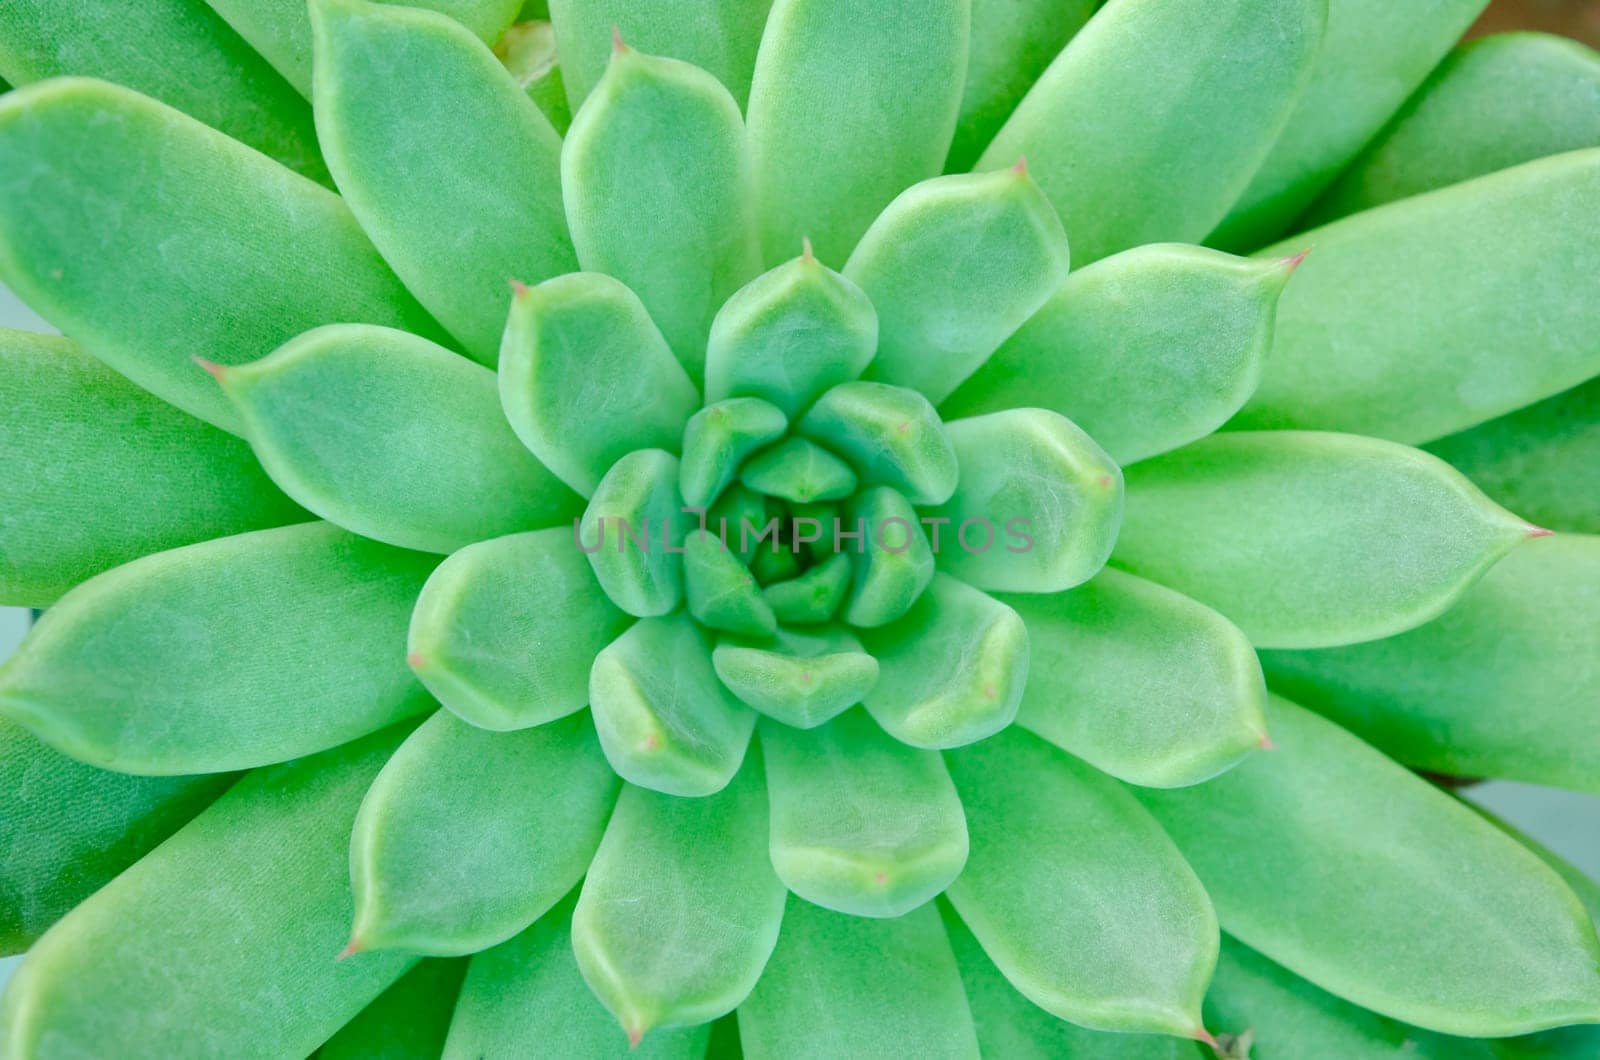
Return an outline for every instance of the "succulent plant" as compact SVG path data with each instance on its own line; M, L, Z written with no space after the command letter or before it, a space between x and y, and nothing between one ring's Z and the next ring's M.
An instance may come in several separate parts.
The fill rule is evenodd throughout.
M417 8L358 0L8 0L1 14L0 178L0 278L66 337L0 331L0 603L48 608L0 675L0 942L28 955L0 1003L4 1056L758 1056L1593 1056L1600 1051L1600 887L1417 772L1600 788L1600 58L1554 37L1504 36L1448 53L1483 0L738 0L434 0Z

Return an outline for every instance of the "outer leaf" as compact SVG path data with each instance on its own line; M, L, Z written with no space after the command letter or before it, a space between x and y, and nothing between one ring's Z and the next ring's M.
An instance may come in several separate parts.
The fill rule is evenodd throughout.
M1560 530L1600 534L1600 377L1588 383L1515 412L1429 444L1427 450L1457 467L1496 501L1542 526Z
M90 576L146 554L215 537L310 518L271 484L242 442L169 407L100 364L68 340L0 329L0 451L6 453L0 484L0 604L43 606Z
M92 579L68 594L37 623L17 653L0 668L0 711L55 747L84 762L119 771L152 774L218 772L281 761L339 744L428 708L428 697L412 679L399 652L412 602L436 559L368 542L321 522L231 537L145 557Z
M1253 248L1277 236L1371 140L1486 6L1487 0L1419 0L1399 5L1388 0L1329 0L1327 30L1307 84L1282 135L1225 222L1209 240L1224 249Z
M738 1009L740 1039L745 1055L755 1060L833 1056L906 1056L977 1059L978 1044L956 965L936 911L927 905L896 919L871 919L832 912L791 898L784 919L784 930L767 969L749 998Z
M713 664L721 683L748 705L788 727L810 730L860 702L879 677L878 662L862 650L858 639L845 627L831 626L810 633L780 628L773 642L724 640L713 650Z
M314 512L364 536L405 548L445 553L486 538L559 524L580 514L582 502L520 444L501 416L494 374L422 338L397 331L361 325L335 325L310 331L259 362L233 368L208 366L236 408L245 433L263 467L284 490Z
M1306 216L1302 223L1321 224L1346 215L1562 152L1600 146L1600 55L1576 41L1546 34L1520 33L1500 35L1465 44L1452 53Z
M598 846L620 785L603 757L588 716L581 714L515 733L495 733L472 726L441 710L412 734L383 769L363 801L351 837L350 864L356 900L350 950L395 949L445 956L466 955L507 940L544 914L580 880Z
M626 629L630 619L607 600L566 527L495 539L470 546L446 559L425 583L411 618L407 661L420 680L441 703L471 724L496 731L544 724L582 709L587 704L589 673L594 657Z
M534 283L575 269L577 261L567 234L559 181L560 138L544 116L485 45L459 23L438 13L355 0L310 0L316 57L315 100L317 131L341 193L380 252L413 293L477 360L492 366L498 354L508 300L508 278Z
M1020 730L1014 729L946 756L967 815L973 841L967 867L947 892L951 902L1007 979L1030 1000L1057 1016L1098 1029L1203 1036L1199 1004L1216 959L1218 927L1204 889L1159 827L1116 782Z
M833 387L816 402L796 426L799 433L846 458L866 485L892 486L914 504L940 504L948 500L958 484L959 468L953 446L931 403L917 391L879 382L849 382Z
M1070 259L1067 236L1054 209L1020 163L1004 172L940 177L917 184L899 195L872 224L850 257L843 273L866 293L877 310L882 329L876 356L866 369L867 377L915 389L937 404L978 367L1060 287L1067 277Z
M1538 531L1493 504L1462 476L1428 455L1391 443L1348 435L1285 431L1221 434L1129 469L1126 515L1113 560L1120 566L1180 591L1222 612L1261 647L1326 647L1379 638L1416 626L1440 614L1505 553Z
M1132 249L1076 271L1042 308L940 407L946 419L1023 407L1047 408L1069 417L1121 464L1128 464L1200 439L1216 430L1244 404L1259 382L1262 365L1272 345L1277 300L1297 260L1254 262L1183 244L1158 244Z
M1444 1033L1499 1037L1577 1021L1600 1021L1600 947L1586 912L1552 870L1468 809L1333 725L1284 701L1274 700L1268 716L1277 748L1206 784L1173 791L1137 790L1205 883L1230 934L1305 978L1368 1009Z
M0 721L0 850L7 852L0 873L0 954L23 953L52 924L192 818L221 793L234 778L224 775L147 778L107 772L78 762L54 750L9 721Z
M939 568L981 589L1055 593L1088 580L1105 565L1122 519L1123 483L1121 470L1092 439L1064 416L1038 408L1021 408L953 422L945 426L961 467L959 485L949 501L924 518L937 536L941 525L948 531L944 541L934 546Z
M0 277L39 313L112 367L161 398L225 429L237 430L238 420L227 400L188 360L196 353L226 365L252 360L314 326L335 321L391 325L431 336L437 329L388 270L340 198L207 127L127 89L89 80L61 79L8 93L0 103Z
M550 0L549 14L561 43L561 60L568 94L574 113L604 74L611 52L613 27L629 43L648 52L690 62L716 75L742 108L747 100L758 47L772 0L676 0L670 5L639 4L636 0Z
M759 756L753 756L724 791L703 799L681 799L626 786L583 887L573 918L573 946L585 979L633 1040L655 1027L703 1023L729 1012L748 996L777 941L785 892L771 868L766 850L767 814Z
M1457 604L1434 621L1397 637L1333 650L1266 653L1263 660L1274 688L1319 711L1408 765L1451 774L1502 777L1600 792L1600 712L1596 711L1596 689L1600 687L1600 537L1560 535L1519 548L1491 570Z
M1158 241L1197 242L1222 219L1278 136L1309 73L1322 37L1327 0L1114 0L1071 40L1035 85L981 157L979 168L998 169L1025 155L1035 177L1062 216L1080 264L1135 246Z
M1109 568L1075 591L1050 595L1018 594L1000 598L1023 618L1033 650L1017 722L1118 779L1145 786L1172 787L1202 782L1228 769L1268 740L1262 711L1266 691L1256 655L1242 632L1215 612L1179 594Z
M741 768L756 716L720 683L713 668L710 636L682 612L667 617L646 619L636 624L597 656L590 676L590 700L602 746L615 771L632 783L675 796L700 797L720 791Z
M584 981L574 954L570 924L576 891L522 934L472 958L444 1051L444 1060L477 1060L502 1054L530 1060L567 1060L578 1056L600 1060L701 1060L710 1031L709 1025L653 1032L646 1042L633 1046Z
M758 55L747 110L762 248L769 264L787 259L808 235L824 262L843 262L879 212L904 188L940 172L954 132L967 60L970 0L880 0L866 6L854 0L775 0Z
M787 888L809 902L856 917L900 917L932 900L959 875L967 858L968 836L960 800L938 753L906 746L884 733L864 710L852 709L816 729L802 730L780 723L763 723L762 744L769 780L772 865Z
M444 1045L467 964L465 960L422 960L317 1050L316 1060L369 1060L377 1056L385 1060L437 1060Z
M691 520L678 492L679 461L669 453L658 449L636 450L614 464L596 488L576 530L579 544L607 596L622 610L637 617L659 616L671 612L683 598L681 542L691 528Z
M887 487L872 487L852 497L847 507L848 518L835 534L835 547L844 550L844 534L861 534L854 544L851 590L843 617L850 625L860 627L881 626L898 620L909 612L935 577L935 558L915 512L904 496Z
M90 76L118 83L161 101L319 181L327 181L327 170L319 154L310 112L298 94L220 18L201 0L143 0L133 18L126 4L115 0L12 0L0 13L0 74L17 86L59 76Z
M1351 217L1264 253L1275 254L1310 242L1316 248L1280 301L1275 348L1259 390L1233 422L1239 427L1306 427L1352 431L1417 444L1469 427L1600 375L1600 311L1593 300L1572 297L1572 279L1600 268L1600 148L1542 160Z
M1084 1028L1051 1015L1020 994L994 965L976 939L946 901L937 903L960 971L983 1055L1018 1060L1054 1060L1066 1056L1079 1060L1202 1060L1203 1052L1199 1043L1163 1035L1136 1035L1101 1032Z
M737 103L714 77L688 63L645 55L624 46L614 52L606 74L574 120L561 153L561 176L567 216L583 268L612 275L636 292L694 382L703 382L707 339L713 318L724 301L759 271L743 127Z
M402 955L363 955L341 963L333 960L347 925L351 897L344 856L349 831L361 794L401 735L393 730L312 758L256 772L182 830L83 903L42 938L8 987L0 1017L6 1055L285 1056L308 1054L403 974L415 959Z
M607 472L627 453L646 448L676 450L686 424L699 405L699 394L636 295L616 280L595 272L560 276L535 288L520 287L512 304L501 353L499 391L505 417L528 448L572 488L589 497Z

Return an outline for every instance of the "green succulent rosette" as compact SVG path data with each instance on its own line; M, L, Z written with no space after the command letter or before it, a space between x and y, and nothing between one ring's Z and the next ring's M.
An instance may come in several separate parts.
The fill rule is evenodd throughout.
M27 956L0 1002L3 1056L814 1056L1590 1056L1600 1049L1600 888L1556 857L1415 771L1600 788L1600 58L1571 42L1519 34L1448 51L1484 3L1351 0L613 0L436 0L432 3L10 0L1 11L0 186L0 278L66 337L0 331L0 603L47 609L0 677L0 943Z

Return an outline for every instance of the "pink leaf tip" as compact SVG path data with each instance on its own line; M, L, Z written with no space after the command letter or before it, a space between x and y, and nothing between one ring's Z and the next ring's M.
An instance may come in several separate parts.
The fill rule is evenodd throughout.
M514 298L519 299L526 298L532 289L524 282L516 278L511 278L507 281L513 292Z
M412 652L407 654L406 659L407 666L414 671L419 671L426 668L427 660L420 652Z
M1211 1047L1214 1051L1221 1052L1221 1046L1217 1038L1202 1026L1198 1026L1191 1033L1191 1037L1198 1041Z
M612 48L614 54L622 53L627 50L627 46L622 37L619 25L613 23L611 36Z
M340 962L363 951L363 945L357 938L352 937L347 944L337 955L335 959Z
M802 236L802 259L807 263L815 263L816 259L813 245L809 236Z
M1300 266L1311 252L1312 248L1308 247L1298 253L1288 258L1282 259L1281 263L1287 272L1292 273Z
M1530 538L1540 538L1554 535L1556 531L1546 528L1530 525L1526 529L1526 535Z
M640 1028L626 1028L626 1033L630 1049L636 1049L641 1042L644 1035L644 1030Z
M193 356L193 361L202 369L219 382L223 381L227 372L228 367L199 356Z
M1268 751L1276 750L1277 746L1268 734L1263 732L1258 741L1258 746L1261 750Z
M1025 156L1019 156L1016 162L1010 167L1011 171L1018 176L1027 176L1028 172L1027 161Z

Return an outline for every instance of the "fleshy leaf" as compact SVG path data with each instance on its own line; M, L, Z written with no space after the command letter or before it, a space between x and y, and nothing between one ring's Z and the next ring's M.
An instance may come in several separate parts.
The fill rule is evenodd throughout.
M880 679L865 698L866 706L880 725L902 742L925 748L952 748L983 739L1008 726L1015 717L1027 680L1030 656L1028 633L1021 618L1011 608L955 579L941 573L905 616L886 626L861 631L865 645L880 664Z
M102 365L68 340L0 329L0 450L4 455L0 492L0 604L44 606L89 577L149 553L213 538L311 518L273 486L241 441L171 408Z
M543 113L558 134L564 134L571 125L572 113L567 97L563 71L552 25L548 20L548 12L530 12L525 9L524 20L511 26L494 46L494 54L499 58L518 85Z
M882 626L901 618L911 609L935 576L935 558L915 512L905 497L886 486L869 488L852 497L846 508L847 517L834 532L840 551L853 547L851 592L843 616L850 625L860 627ZM846 535L858 535L853 543L845 540Z
M1274 689L1327 716L1405 764L1442 773L1503 778L1600 792L1600 726L1596 722L1596 689L1600 687L1600 536L1559 535L1520 547L1489 571L1455 606L1430 623L1393 638L1331 650L1265 653L1262 660Z
M814 404L797 425L799 433L847 459L865 484L893 487L914 504L942 504L956 489L959 471L956 454L933 406L918 391L879 382L848 382L831 388Z
M782 936L759 983L738 1010L740 1041L747 1055L768 1060L810 1060L817 1057L937 1057L952 1060L978 1060L978 1044L955 962L937 912L929 905L893 919L874 919L831 912L793 897L787 905Z
M767 585L762 592L780 623L806 625L827 622L835 616L850 587L852 578L852 564L848 552L838 552L819 562L796 578ZM834 527L825 523L824 533L830 537Z
M1115 3L1101 10L1071 41L1040 78L980 158L980 169L998 169L1026 156L1032 174L1057 208L1072 240L1075 259L1085 264L1133 246L1162 241L1196 242L1220 222L1280 134L1321 44L1327 0L1163 0Z
M419 962L315 1052L316 1060L371 1060L374 1056L387 1060L439 1060L467 965L465 960L430 959Z
M886 0L865 5L856 0L774 0L756 63L747 112L762 248L768 263L785 260L808 235L824 261L843 262L876 216L903 189L942 170L957 120L968 50L970 0Z
M239 419L225 396L189 360L196 353L225 365L254 360L313 327L332 322L372 323L435 336L438 329L390 272L339 197L175 110L117 86L83 79L60 79L13 91L0 100L0 277L41 315L100 359L162 399L225 429L237 431Z
M713 651L713 665L720 680L739 699L761 713L797 729L812 729L861 701L879 677L878 663L862 650L859 640L845 627L833 626L811 631L779 629L775 641L722 640Z
M1283 700L1272 699L1267 716L1276 748L1203 785L1167 791L1137 789L1138 796L1161 822L1205 884L1228 933L1303 977L1363 1007L1440 1032L1477 1036L1511 1035L1571 1022L1600 1022L1600 948L1587 913L1553 870L1470 810L1333 725Z
M1253 261L1183 244L1158 244L1131 249L1074 272L1048 302L940 407L946 419L1023 407L1038 407L1060 412L1085 430L1114 460L1125 465L1205 437L1227 421L1253 393L1272 344L1277 300L1297 260Z
M306 1056L403 974L416 959L403 954L363 954L342 962L333 960L347 931L351 896L347 863L348 835L363 792L403 733L392 730L305 760L255 772L171 838L73 910L40 940L8 986L0 1013L6 1055L149 1056Z
M283 761L339 744L430 707L429 698L407 670L400 652L412 603L438 558L366 541L322 522L229 537L149 556L98 576L68 593L39 620L15 655L0 667L0 712L72 757L103 768L146 774L218 772Z
M1044 304L1067 278L1070 259L1067 234L1049 201L1020 164L1002 172L945 176L922 182L900 194L871 225L851 255L843 273L866 293L877 310L882 331L876 355L865 371L866 377L914 389L938 404Z
M765 498L734 481L727 487L708 513L702 525L709 532L715 533L748 564L752 560L763 541L770 540L777 530L770 530Z
M669 453L655 448L633 451L613 465L596 488L577 528L579 543L608 598L622 610L637 617L659 616L671 612L683 598L681 542L693 525L678 493L679 461Z
M793 543L770 539L768 543L757 550L751 560L751 569L762 586L791 580L799 576L801 571L798 547Z
M777 622L773 612L753 574L736 553L713 532L696 530L685 539L684 574L688 612L700 623L712 629L755 637L771 636L776 630Z
M1052 594L1087 581L1106 564L1122 518L1123 486L1121 470L1085 432L1059 414L1037 408L1020 408L948 423L945 430L955 450L961 470L958 487L947 503L922 517L935 539L934 549L939 568L981 589Z
M1199 1006L1216 959L1219 929L1204 888L1155 821L1113 780L1015 727L993 738L945 755L967 814L972 840L967 867L947 892L951 903L1014 988L1054 1015L1096 1029L1203 1037Z
M722 685L713 669L710 636L682 612L670 616L641 620L598 655L590 675L590 700L602 747L616 772L631 783L679 797L708 796L722 789L738 771L754 728L755 714Z
M1600 270L1600 148L1545 159L1350 217L1262 253L1275 254L1310 243L1315 249L1280 300L1275 344L1259 389L1231 425L1248 429L1290 427L1343 430L1419 445L1535 402L1600 374L1600 301L1573 297L1574 278Z
M805 438L791 437L750 458L740 470L740 479L744 485L764 495L798 503L843 499L851 495L858 484L856 475L847 464L829 451Z
M581 513L583 502L520 444L501 414L494 373L418 336L366 325L332 325L307 333L260 361L232 368L206 365L235 407L244 432L262 465L287 494L326 519L369 538L404 548L444 554L485 538L561 524Z
M605 597L566 527L500 538L471 545L446 559L425 583L411 618L406 661L439 702L470 723L491 730L508 730L544 724L582 709L588 702L589 671L596 654L625 630L630 620Z
M787 427L787 418L779 409L763 400L746 397L722 400L695 413L689 420L683 432L683 452L680 470L680 489L686 507L693 509L707 508L716 501L726 487L733 482L741 464L759 448L782 437Z
M534 288L520 287L512 304L499 366L500 399L506 419L531 451L572 488L589 497L615 462L636 449L677 449L686 424L699 406L699 394L636 295L617 280L595 272L561 276Z
M696 385L703 381L707 339L713 318L725 300L759 272L743 126L737 103L714 77L687 62L645 55L623 44L614 51L606 73L575 117L562 148L561 177L567 216L579 259L584 269L610 274L635 291Z
M429 311L483 364L495 365L509 300L507 279L536 283L574 269L578 260L567 234L559 178L561 142L553 127L487 47L458 22L435 12L355 0L310 0L316 58L315 103L317 131L341 194L388 263Z
M1021 616L1034 649L1017 720L1023 726L1120 780L1145 786L1172 787L1202 782L1230 768L1268 740L1263 713L1265 688L1257 656L1240 630L1216 613L1176 592L1109 568L1084 585L1068 593L1008 595L1000 598Z
M883 731L863 709L853 709L816 728L798 729L781 722L762 724L761 746L767 771L771 825L770 853L774 869L789 890L809 902L856 917L900 917L937 896L960 874L968 853L967 827L959 798L938 752L906 746Z
M7 852L0 869L0 955L22 953L56 921L178 829L220 795L235 778L227 775L141 777L109 772L83 764L52 749L16 725L0 719L0 849Z
M1350 435L1283 431L1221 434L1127 469L1126 514L1113 559L1118 566L1192 596L1231 619L1260 647L1328 647L1387 636L1424 623L1446 609L1489 567L1536 530L1492 503L1467 480L1434 457L1393 443Z
M656 1027L704 1023L727 1013L743 1001L757 981L778 938L786 895L767 858L768 815L760 755L752 755L732 782L718 794L698 799L675 798L632 786L625 787L583 886L573 918L573 946L585 979L633 1040Z
M543 915L580 880L599 843L620 786L600 750L589 716L578 714L530 729L504 734L477 728L441 710L412 733L380 772L364 799L351 836L350 861L356 903L350 950L398 949L441 956L460 956L503 942Z
M319 153L310 110L300 96L214 12L193 0L142 0L134 18L122 0L11 0L0 11L0 75L15 86L62 76L96 77L131 88L177 109L313 179L327 182L327 171Z
M572 1060L575 1056L600 1060L703 1060L709 1026L658 1030L635 1047L585 983L574 955L570 922L576 891L522 934L472 958L443 1053L444 1060L477 1060L502 1054L530 1060Z

